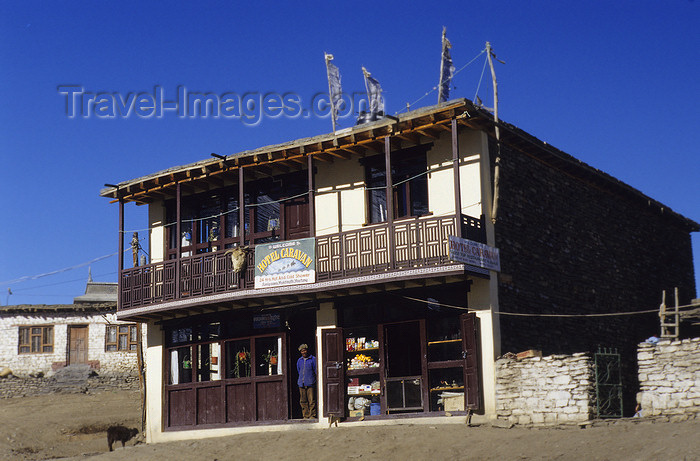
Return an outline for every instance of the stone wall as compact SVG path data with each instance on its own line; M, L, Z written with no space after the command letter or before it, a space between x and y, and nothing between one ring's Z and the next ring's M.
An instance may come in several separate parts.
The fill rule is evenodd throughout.
M690 228L670 212L631 190L618 190L610 184L601 184L590 172L579 178L575 170L580 161L571 158L571 170L566 172L538 160L521 151L503 147L500 168L499 216L495 228L496 246L500 249L499 306L503 312L546 314L591 314L648 310L658 307L663 289L672 294L674 287L679 287L681 305L696 296L690 233ZM639 389L637 379L636 344L659 332L658 316L654 313L619 317L578 317L500 316L501 352L541 349L545 355L584 352L594 353L600 346L617 349L622 357L623 391L626 417L634 414L635 396Z
M674 287L679 287L681 304L686 304L696 295L690 229L679 220L633 192L617 192L588 178L580 178L539 161L523 153L504 147L502 151L498 221L495 226L496 246L500 249L501 267L498 304L503 311L529 313L571 313L590 314L653 309L659 305L663 289L672 294ZM540 349L546 354L569 354L583 351L594 352L598 345L629 351L627 359L633 359L639 342L658 332L658 317L653 314L624 317L582 318L501 317L502 352ZM632 375L636 377L636 367L632 367Z
M12 376L0 380L0 398L22 397L36 395L55 393L95 393L107 391L122 390L139 391L139 380L137 375L111 374L100 374L91 376L86 380L79 382L62 382L56 379L55 376L49 377L33 378L29 377L23 378Z
M498 419L512 424L525 425L552 425L588 421L595 412L595 373L591 358L582 352L571 355L555 355L544 357L536 357L519 360L512 358L499 358L496 363L496 411Z
M664 340L655 345L647 343L643 343L638 346L639 380L641 387L641 403L643 416L665 416L674 421L678 421L687 419L700 418L700 338L673 341Z

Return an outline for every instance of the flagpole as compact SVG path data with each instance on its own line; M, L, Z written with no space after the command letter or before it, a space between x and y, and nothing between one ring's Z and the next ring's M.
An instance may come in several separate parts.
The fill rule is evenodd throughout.
M494 189L491 216L491 220L495 224L497 221L499 192L500 172L500 157L501 151L500 134L498 112L498 100L497 83L495 71L492 60L493 51L492 51L490 42L486 41L486 45L487 59L489 64L492 77L494 104L494 112L495 132L497 147L496 157L494 163Z
M364 66L362 68L367 96L367 113L371 113L371 99L367 78L369 73Z
M331 107L331 111L332 127L334 134L336 130L336 125L335 114L336 114L334 106L332 93L331 88L331 79L328 65L333 56L329 54L324 52L324 57L326 65L327 70L327 74L329 93L329 99Z
M444 73L444 58L445 46L446 30L446 26L443 26L442 37L441 57L440 74L438 88L438 105L441 101L442 97L442 85Z

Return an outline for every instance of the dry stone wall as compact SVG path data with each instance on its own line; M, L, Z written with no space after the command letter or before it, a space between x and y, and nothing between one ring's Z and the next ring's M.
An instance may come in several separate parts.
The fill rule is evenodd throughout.
M656 344L642 343L638 347L639 378L641 390L642 416L663 416L675 421L689 419L700 418L700 338L672 341L664 340Z
M544 357L536 357L519 360L512 358L499 358L496 363L496 408L497 418L508 423L522 425L550 425L581 422L589 420L594 411L595 385L594 370L591 358L582 352L571 355L555 355Z

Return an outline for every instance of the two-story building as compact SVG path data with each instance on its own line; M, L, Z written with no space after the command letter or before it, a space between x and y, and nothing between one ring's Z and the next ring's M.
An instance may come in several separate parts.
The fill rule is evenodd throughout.
M661 290L679 286L684 299L695 295L690 234L700 226L636 190L508 124L499 121L464 98L328 134L225 156L221 155L124 182L100 192L119 203L121 250L124 246L124 215L126 203L149 205L150 263L129 269L120 261L118 319L147 322L147 434L149 442L230 433L233 427L288 424L300 419L296 371L297 345L307 342L318 360L319 414L364 420L452 414L473 410L492 417L496 407L494 360L503 352L537 348L549 353L587 351L599 344L631 348L659 327L654 315L618 317L555 317L550 314L591 314L643 310L657 305ZM469 261L450 255L451 244Z

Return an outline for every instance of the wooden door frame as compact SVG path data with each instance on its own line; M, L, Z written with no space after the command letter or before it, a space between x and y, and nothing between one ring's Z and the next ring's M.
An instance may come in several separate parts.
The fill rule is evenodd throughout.
M86 349L85 360L84 364L89 364L89 324L69 324L67 329L66 356L66 366L71 365L71 343L73 336L72 331L76 329L85 329L85 339ZM75 363L79 364L82 362L77 362Z

